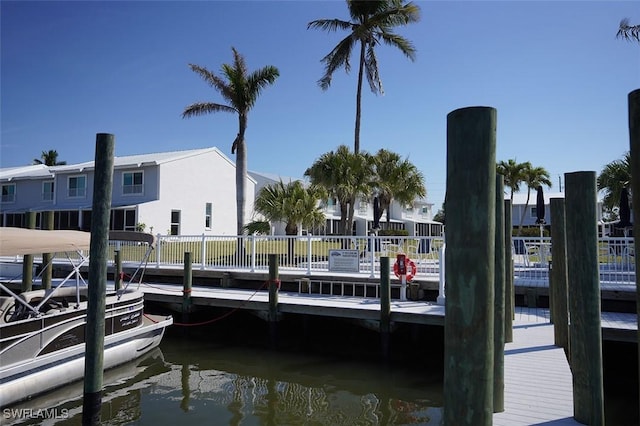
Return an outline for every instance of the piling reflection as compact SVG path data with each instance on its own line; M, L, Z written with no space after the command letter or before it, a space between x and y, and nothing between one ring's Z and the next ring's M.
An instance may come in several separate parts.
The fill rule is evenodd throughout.
M170 424L273 425L296 424L334 425L440 424L440 409L442 396L440 373L413 372L383 367L376 363L345 361L334 358L287 354L264 350L217 347L212 344L168 337L164 340L161 348L144 358L108 372L105 376L105 388L101 418L103 425L155 425ZM65 410L65 415L54 419L28 418L24 415L2 420L2 424L33 424L80 425L82 417L82 382L14 407L33 410L54 407Z

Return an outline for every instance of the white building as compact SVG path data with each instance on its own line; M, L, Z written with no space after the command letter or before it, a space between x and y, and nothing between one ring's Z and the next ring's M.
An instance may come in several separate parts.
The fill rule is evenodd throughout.
M193 150L115 157L114 164L111 212L111 230L134 230L143 223L147 232L192 235L208 234L213 235L236 235L235 163L214 147ZM38 165L0 169L0 183L2 194L0 201L0 225L5 226L23 226L25 212L36 212L37 227L40 227L40 212L54 211L54 228L90 230L94 174L94 161L84 163L50 167ZM253 210L256 182L249 176L247 180L245 213L248 218Z

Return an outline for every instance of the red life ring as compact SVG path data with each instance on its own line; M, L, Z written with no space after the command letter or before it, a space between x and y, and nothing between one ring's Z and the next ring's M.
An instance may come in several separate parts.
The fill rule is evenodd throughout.
M417 268L414 262L409 258L405 256L405 261L406 279L408 283L415 277L417 272ZM399 269L399 265L396 260L393 267L396 277L400 278Z

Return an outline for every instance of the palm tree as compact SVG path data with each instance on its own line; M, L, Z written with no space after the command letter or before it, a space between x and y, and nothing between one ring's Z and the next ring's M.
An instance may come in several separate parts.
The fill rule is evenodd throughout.
M196 102L186 107L182 114L183 119L212 113L225 112L238 114L238 132L232 144L231 153L236 155L236 175L237 227L238 235L242 235L244 230L246 179L247 181L247 161L245 141L245 134L247 126L248 115L255 103L262 90L269 85L274 83L279 74L278 68L271 66L266 66L251 73L248 72L244 57L238 53L236 49L232 47L233 57L233 64L222 64L221 71L224 78L220 77L207 69L197 65L189 64L190 68L201 76L203 80L218 92L228 104L223 104L211 102Z
M368 197L372 192L375 169L373 158L366 151L356 154L352 153L346 145L340 145L335 152L331 151L322 155L305 171L304 175L310 178L311 183L325 189L329 197L337 199L341 214L340 223L340 229L343 235L351 235L352 231L356 197Z
M520 184L522 184L524 180L524 171L532 167L529 162L521 163L517 163L515 159L510 159L506 161L501 161L497 163L497 173L503 175L504 179L504 185L510 188L510 201L513 202L513 196L514 192L518 192L520 189Z
M254 207L256 211L261 214L270 222L286 222L285 234L290 235L297 235L303 227L312 227L323 225L325 220L324 214L319 206L319 202L325 197L326 193L322 188L314 186L305 188L301 181L295 181L285 184L281 182L263 187L256 198Z
M373 219L378 221L386 209L387 214L386 219L388 228L390 223L389 207L394 199L404 205L411 205L416 198L421 198L426 196L426 189L424 183L424 175L408 159L402 160L398 154L381 148L376 154L374 158L376 169L376 190L380 205L379 217Z
M285 235L296 235L301 231L303 226L314 227L324 224L325 218L324 214L319 207L319 201L325 197L326 193L322 188L314 186L305 188L301 181L294 181L285 185L282 181L275 184L266 186L261 189L255 201L255 210L271 222L286 222ZM289 262L293 261L295 254L295 239L290 238L287 245Z
M518 236L521 234L524 218L529 204L531 192L532 189L536 189L540 186L544 185L550 188L552 185L548 171L542 167L533 167L530 163L526 162L527 166L523 172L523 181L527 186L527 197L524 208L522 212L519 225Z
M640 25L630 25L628 17L621 20L619 25L619 29L616 35L617 38L621 38L630 41L634 40L640 42Z
M346 0L352 21L347 21L339 19L322 19L311 21L306 28L320 29L330 32L340 30L346 30L350 33L336 45L331 52L320 61L325 64L325 73L318 83L323 90L327 90L330 86L333 74L338 68L344 67L346 72L350 72L350 59L352 51L356 44L360 44L356 105L355 135L354 142L354 153L358 155L360 148L360 131L362 87L363 77L365 73L371 90L374 94L383 93L382 83L379 74L377 58L375 52L375 47L382 43L398 48L403 54L413 61L415 57L415 49L411 42L392 31L394 27L403 26L420 20L420 10L418 6L412 3L405 3L401 0L366 1L354 0Z
M622 188L627 187L632 193L631 182L631 158L630 153L628 150L622 159L617 160L605 165L603 169L597 178L597 189L604 192L603 205L610 213L614 208L619 206Z
M40 159L34 159L32 164L43 164L47 166L67 165L66 161L57 161L58 155L57 150L51 150L47 151L42 151Z

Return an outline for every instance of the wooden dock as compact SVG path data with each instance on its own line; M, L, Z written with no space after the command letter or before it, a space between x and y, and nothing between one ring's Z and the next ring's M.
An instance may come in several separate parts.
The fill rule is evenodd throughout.
M538 424L579 425L573 418L573 400L572 377L568 362L563 349L554 345L553 326L549 321L549 309L517 307L513 327L513 342L505 344L505 412L494 414L493 420L495 425L513 426ZM379 321L380 315L380 303L379 299L280 292L278 296L278 312ZM266 313L269 309L268 292L206 287L193 287L191 295L193 304L198 305L252 310ZM433 325L444 325L445 306L422 301L406 301L391 300L391 322ZM637 333L636 315L604 312L602 316L603 339L635 341ZM143 284L140 288L145 294L146 300L169 303L181 303L182 287L178 285L157 284Z
M543 424L564 425L580 425L573 417L573 404L572 375L563 349L554 345L553 326L549 321L549 311L544 309L534 309L518 307L514 323L513 342L505 344L505 411L493 415L493 424L508 426Z

